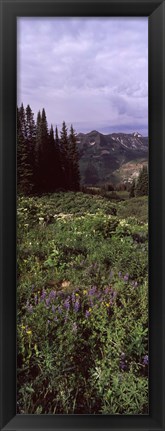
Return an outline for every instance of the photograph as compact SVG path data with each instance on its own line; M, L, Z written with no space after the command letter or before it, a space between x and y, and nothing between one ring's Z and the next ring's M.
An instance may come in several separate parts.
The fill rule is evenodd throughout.
M148 39L149 23L148 16L55 17L19 16L17 20L17 94L16 111L17 126L16 149L17 169L16 225L17 283L16 289L17 415L149 415L149 264L148 236L149 184L149 121L148 80L149 56Z

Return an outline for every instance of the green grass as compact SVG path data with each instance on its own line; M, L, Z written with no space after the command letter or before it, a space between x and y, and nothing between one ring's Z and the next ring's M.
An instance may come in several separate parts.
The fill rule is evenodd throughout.
M148 197L146 196L142 196L144 197L138 197L130 199L129 199L124 202L119 203L117 210L117 215L120 217L126 218L132 216L145 223L149 222L148 221Z
M147 363L148 347L148 296L147 277L148 271L147 248L148 229L146 215L147 200L139 198L117 203L98 196L85 195L84 193L57 193L39 198L18 198L17 236L18 274L17 300L18 344L18 413L31 414L144 414L148 413L148 367ZM144 213L134 211L135 206L139 207L138 202L142 204Z

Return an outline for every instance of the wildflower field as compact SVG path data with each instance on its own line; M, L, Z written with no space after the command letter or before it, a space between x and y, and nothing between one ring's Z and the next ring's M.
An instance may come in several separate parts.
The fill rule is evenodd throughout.
M18 197L17 208L17 349L18 356L17 365L17 412L23 414L148 414L148 238L147 197L136 198L115 202L102 197L70 192L64 193L60 192L40 197Z

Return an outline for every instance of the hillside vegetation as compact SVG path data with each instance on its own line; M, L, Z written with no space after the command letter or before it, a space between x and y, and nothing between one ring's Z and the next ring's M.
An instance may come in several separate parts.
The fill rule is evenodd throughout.
M148 236L147 197L138 197L119 202L99 196L89 195L79 192L60 192L37 197L19 196L17 208L17 260L18 264L17 309L18 337L18 361L17 412L25 414L148 414Z
M148 161L148 138L144 137L137 133L130 134L120 133L115 133L104 135L95 130L86 134L81 133L77 135L77 145L79 153L79 160L81 179L81 183L84 185L101 185L111 181L115 186L120 182L132 182L133 178L137 178L139 172L143 165L147 165Z

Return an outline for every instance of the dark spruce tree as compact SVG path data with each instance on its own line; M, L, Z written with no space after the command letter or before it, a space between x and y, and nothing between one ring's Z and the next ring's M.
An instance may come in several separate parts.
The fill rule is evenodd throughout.
M46 116L45 110L43 107L42 114L38 112L37 118L36 133L35 154L35 164L36 168L35 170L36 174L36 178L35 185L36 193L42 194L48 191L48 178L49 174L48 169L48 158L49 146L48 148L49 141L49 137L47 121Z
M77 146L77 140L76 133L74 130L72 125L71 124L69 139L69 185L70 189L74 191L78 191L80 188L80 181L79 162L79 156Z
M53 192L56 188L56 176L55 157L55 143L53 126L51 124L51 127L49 133L48 149L47 154L47 164L48 178L47 176L48 182L47 181L48 190L49 192Z
M60 163L59 144L54 137L54 132L52 124L50 130L49 134L49 138L47 154L47 170L48 174L47 178L48 182L47 184L48 188L48 192L53 192L60 188L61 184L61 174ZM56 137L57 139L57 135L58 131L56 131Z
M36 138L34 152L34 189L36 194L39 192L41 192L40 180L41 174L40 166L41 158L42 150L41 152L42 146L41 127L41 112L39 111L37 115L36 132Z
M29 187L29 188L32 193L34 189L35 175L34 156L34 152L36 137L36 127L34 119L34 115L31 109L30 105L27 105L25 113L26 117L26 137L28 152L28 162L31 169L31 178L28 179L30 180Z
M55 134L55 142L57 147L61 146L60 145L60 139L59 138L58 129L56 125Z
M55 188L56 190L60 190L62 187L62 177L63 179L62 172L62 156L61 152L60 141L58 131L58 129L56 125L55 134L55 141L54 158L54 164L55 182Z
M135 190L136 186L135 179L133 179L130 189L129 196L129 198L131 198L135 197Z
M146 166L143 166L143 167L140 172L139 175L136 186L135 191L135 195L138 196L143 196L148 195L148 170Z
M30 163L30 149L28 137L28 130L26 120L26 115L25 110L23 105L22 103L20 108L17 108L17 182L18 192L22 193L27 195L31 193L33 185L32 182L32 175L33 177L32 167Z
M69 141L67 133L67 129L65 121L63 121L61 133L60 131L61 138L60 136L60 146L61 164L62 175L61 180L61 185L62 189L67 190L69 190L70 186L69 181Z
M41 152L40 171L40 183L42 192L44 193L49 191L49 164L48 162L50 154L49 147L49 137L47 120L46 115L44 107L42 110L41 121Z

